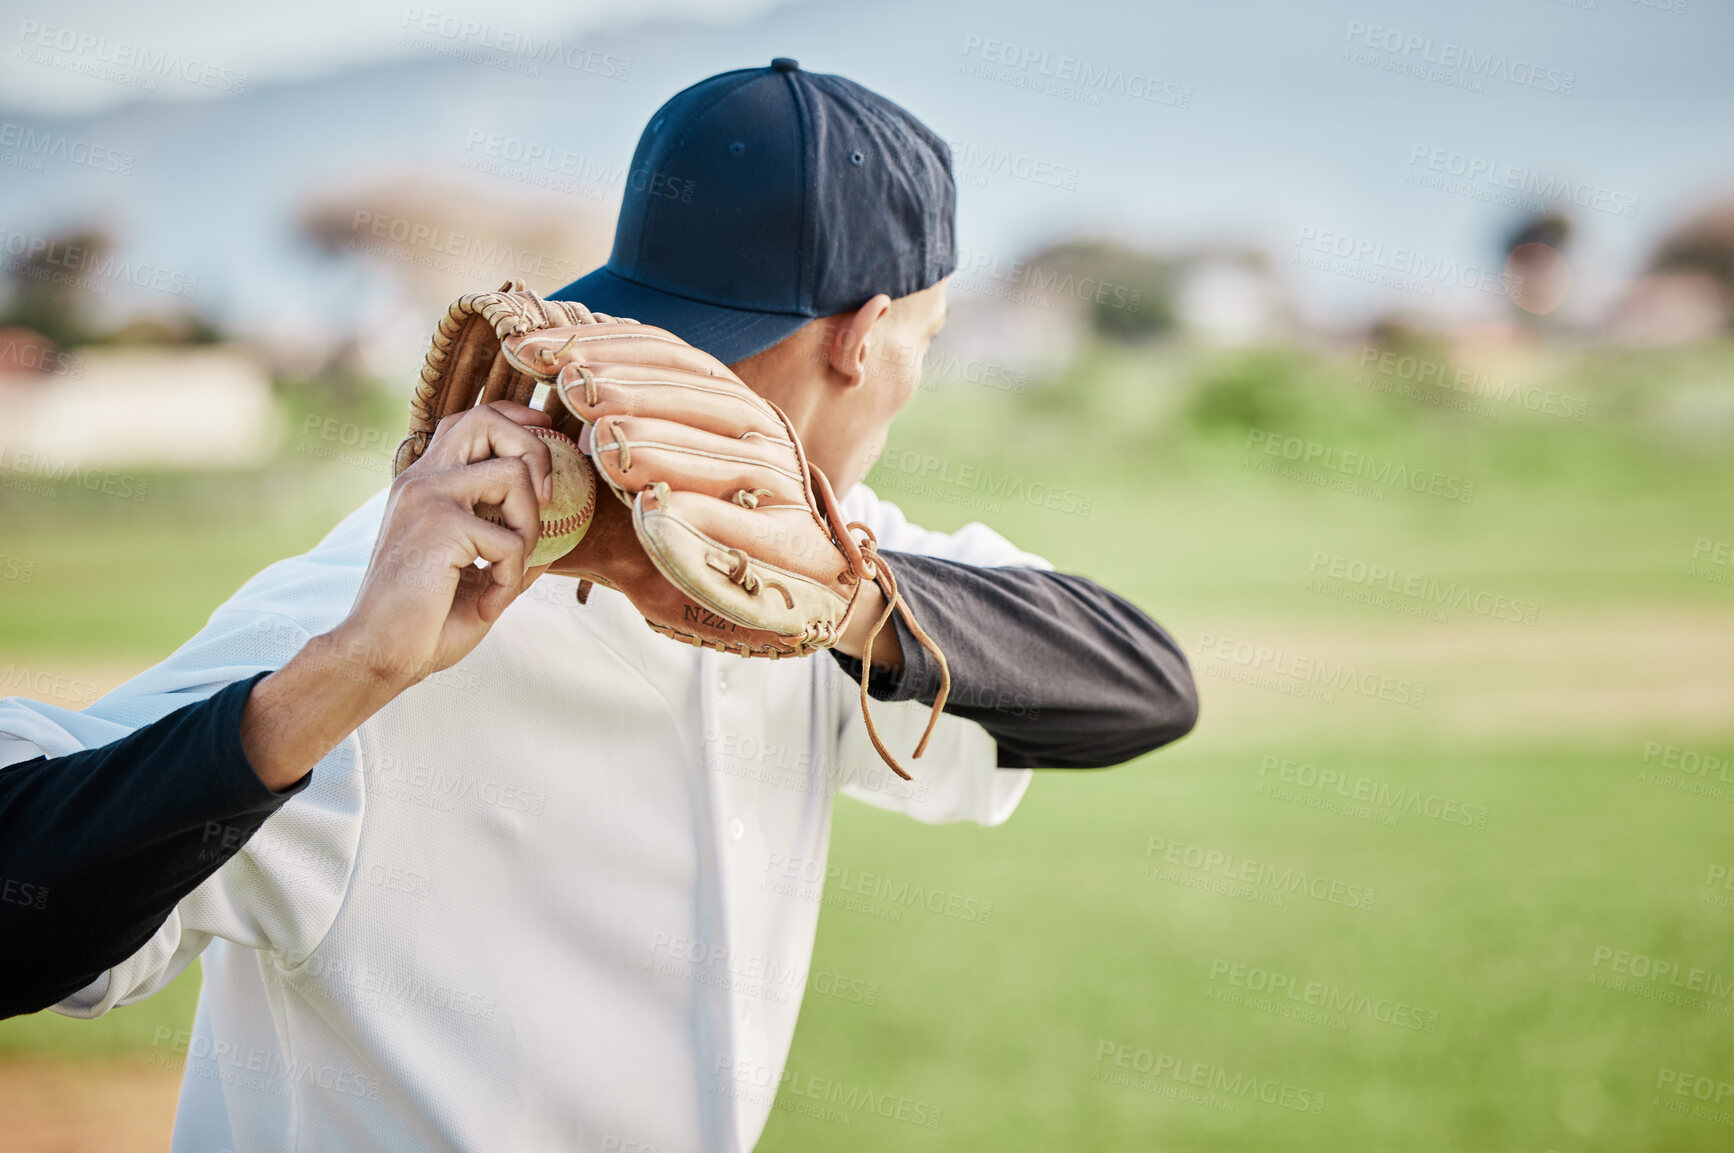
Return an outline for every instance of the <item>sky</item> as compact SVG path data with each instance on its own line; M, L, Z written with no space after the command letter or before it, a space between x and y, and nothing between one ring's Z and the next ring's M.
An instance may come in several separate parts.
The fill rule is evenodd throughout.
M582 0L515 0L509 5L472 0L425 0L421 4L370 3L365 0L296 0L292 3L266 4L218 0L63 0L17 3L0 3L0 36L10 43L5 59L48 29L161 51L177 51L211 65L245 73L255 85L305 79L345 68L409 57L414 51L401 43L405 34L431 18L538 35L577 35L618 24L656 18L726 23L743 20L775 6L780 0L632 0L629 5ZM15 65L0 70L0 106L36 113L74 115L105 111L135 99L135 93L101 79L67 70L21 68ZM162 98L222 98L222 91L189 89Z
M320 187L397 172L447 178L472 159L471 132L501 132L624 165L639 130L662 100L706 74L786 56L857 79L911 108L953 144L959 180L959 242L971 257L1001 265L1054 238L1103 234L1153 250L1252 245L1277 261L1305 315L1332 323L1410 309L1458 317L1497 314L1509 305L1481 283L1500 268L1502 242L1537 202L1570 207L1573 288L1561 315L1585 321L1606 311L1670 226L1734 188L1734 5L1721 0L1069 0L1066 4L968 0L786 0L637 0L629 6L527 0L501 21L501 5L304 2L253 7L210 0L30 0L0 5L0 162L6 162L5 124L114 144L139 160L124 180L52 163L36 173L0 166L0 232L40 235L90 217L112 221L143 258L199 275L203 300L241 322L318 294L283 222ZM532 79L444 51L524 37L557 37L631 63L620 77L558 67ZM152 91L90 74L121 52L176 53L207 67L206 85L169 78ZM1450 268L1443 280L1414 269Z

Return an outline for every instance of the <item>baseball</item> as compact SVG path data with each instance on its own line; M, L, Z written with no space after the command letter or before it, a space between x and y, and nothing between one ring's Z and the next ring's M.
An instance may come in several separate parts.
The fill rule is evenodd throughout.
M541 512L541 530L538 542L527 561L530 567L548 564L564 556L581 542L592 520L595 508L596 482L590 462L571 439L562 433L544 427L532 427L528 430L548 444L552 462L552 496ZM475 506L475 513L484 519L504 524L499 505L484 503Z

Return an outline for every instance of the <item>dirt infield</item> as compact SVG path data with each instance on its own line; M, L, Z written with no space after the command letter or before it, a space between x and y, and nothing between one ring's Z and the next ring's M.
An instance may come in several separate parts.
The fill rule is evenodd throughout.
M138 1060L108 1061L60 1061L33 1059L0 1061L0 1146L15 1153L161 1153L169 1146L180 1079L179 1070L151 1068Z

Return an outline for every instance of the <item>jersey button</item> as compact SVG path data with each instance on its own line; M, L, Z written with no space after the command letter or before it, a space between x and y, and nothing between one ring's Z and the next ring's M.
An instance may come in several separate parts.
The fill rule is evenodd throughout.
M729 828L729 832L732 839L739 842L744 837L744 822L738 817L730 819Z

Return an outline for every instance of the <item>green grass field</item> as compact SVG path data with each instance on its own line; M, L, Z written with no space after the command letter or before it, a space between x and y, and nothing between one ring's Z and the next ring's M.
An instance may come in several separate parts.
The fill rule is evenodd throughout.
M1042 773L1008 826L927 828L848 802L838 804L832 862L992 908L984 920L829 892L814 967L876 986L872 1005L809 993L765 1149L1558 1150L1721 1150L1734 1143L1734 891L1706 881L1734 871L1734 783L1721 799L1678 788L1701 778L1662 773L1647 744L1734 754L1734 589L1693 568L1699 540L1734 541L1729 429L1688 417L1703 395L1733 392L1734 351L1719 347L1637 357L1584 351L1531 356L1505 371L1530 387L1588 401L1583 422L1506 407L1489 419L1357 385L1354 356L1104 352L1022 398L983 390L922 393L873 479L916 520L940 529L983 518L1024 546L1133 596L1199 656L1203 719L1184 743L1112 772ZM311 542L370 481L360 470L309 472L289 462L266 477L234 478L219 500L188 481L128 510L11 498L0 509L1 551L34 560L34 579L0 588L0 664L144 663L166 652L257 566ZM1248 466L1254 429L1476 482L1470 503L1386 485L1378 497L1321 487L1324 469L1276 476ZM39 1017L0 1023L0 1052L111 1056L146 1045L155 1026L190 1020L195 989L186 978L165 995L94 1024ZM1536 607L1532 625L1459 606L1433 620L1400 594L1384 607L1350 600L1361 585L1316 586L1334 556ZM1420 708L1340 690L1329 701L1298 698L1293 678L1237 682L1234 641L1426 687ZM1690 991L1638 974L1628 954L1673 963ZM248 492L318 493L252 516ZM1308 768L1362 789L1362 802L1313 786ZM1088 516L1045 508L1035 484L1060 491ZM1226 892L1214 880L1250 859L1255 880Z

